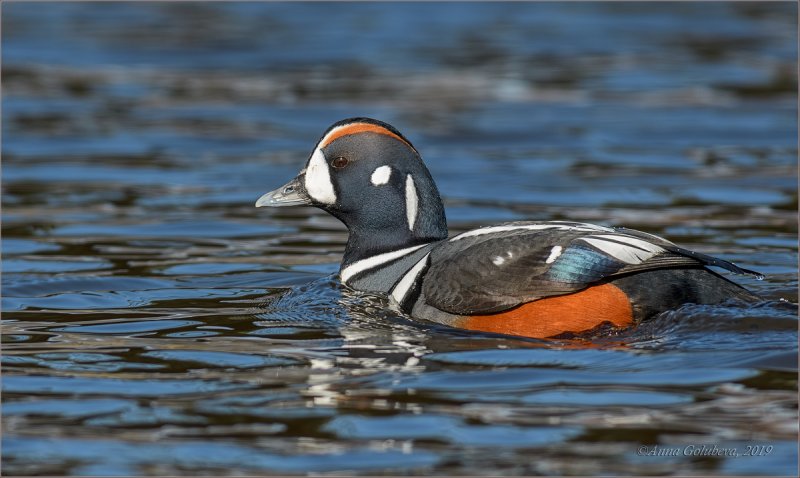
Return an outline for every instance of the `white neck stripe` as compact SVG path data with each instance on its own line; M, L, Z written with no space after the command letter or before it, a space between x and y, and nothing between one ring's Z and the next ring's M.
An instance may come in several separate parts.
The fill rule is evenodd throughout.
M409 291L409 290L419 275L421 271L426 265L430 252L429 252L408 271L394 288L392 292L391 296L399 305L404 300Z
M341 281L346 284L348 280L356 274L401 257L419 249L427 245L428 244L422 244L420 245L411 247L372 256L355 262L342 270L341 269L340 275Z

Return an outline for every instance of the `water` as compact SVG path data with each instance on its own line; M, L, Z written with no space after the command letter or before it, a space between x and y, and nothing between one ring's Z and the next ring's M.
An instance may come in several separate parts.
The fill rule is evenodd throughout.
M712 3L641 4L616 3L393 4L175 3L3 4L3 277L3 469L6 474L149 475L314 474L636 474L794 474L797 470L797 189L796 4ZM312 208L255 210L253 201L295 174L324 128L340 118L362 114L395 124L421 150L444 196L452 233L513 219L576 220L638 228L765 273L767 279L734 278L766 299L755 305L686 306L629 331L606 337L541 341L458 331L397 316L380 300L345 290L334 277L347 235L337 221Z

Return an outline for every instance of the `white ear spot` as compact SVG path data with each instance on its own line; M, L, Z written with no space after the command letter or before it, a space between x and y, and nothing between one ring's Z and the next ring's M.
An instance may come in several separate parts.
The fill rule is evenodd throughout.
M371 183L375 186L377 186L385 184L389 181L392 171L391 167L387 165L379 167L375 169L371 176Z
M336 201L336 195L331 181L329 168L321 149L316 149L313 154L306 169L305 180L305 187L309 195L317 201L326 204L334 204Z
M413 178L411 174L408 174L406 181L406 188L405 192L406 210L408 224L409 230L413 231L418 209L418 196Z

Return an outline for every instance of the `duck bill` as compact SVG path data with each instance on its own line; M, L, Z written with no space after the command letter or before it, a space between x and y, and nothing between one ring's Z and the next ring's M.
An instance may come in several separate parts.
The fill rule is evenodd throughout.
M261 196L255 203L255 207L282 207L287 206L310 205L312 204L311 200L302 184L301 177L299 176L283 186Z

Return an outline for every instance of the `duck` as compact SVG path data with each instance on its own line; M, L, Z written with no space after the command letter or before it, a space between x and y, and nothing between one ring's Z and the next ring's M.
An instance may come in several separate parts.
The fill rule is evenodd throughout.
M715 257L685 249L662 237L633 229L567 221L516 221L491 225L449 236L444 205L433 178L414 145L392 125L372 118L356 117L335 122L320 137L300 173L284 185L257 198L256 207L314 206L330 214L347 226L348 238L339 270L339 280L347 288L388 299L390 305L409 317L467 330L542 339L571 336L600 331L624 330L684 304L718 304L732 299L755 301L760 297L708 268L713 267L762 279L761 274Z

